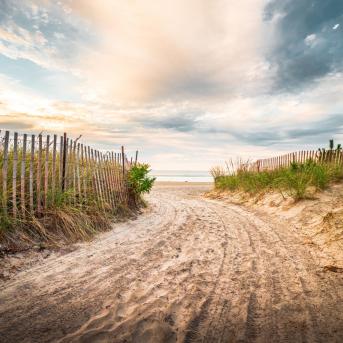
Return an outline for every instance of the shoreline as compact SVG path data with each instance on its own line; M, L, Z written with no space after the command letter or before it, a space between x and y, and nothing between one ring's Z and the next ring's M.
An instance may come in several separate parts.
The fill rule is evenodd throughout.
M214 182L210 182L184 181L155 181L154 186L188 186L186 185L193 186L210 186L214 185Z

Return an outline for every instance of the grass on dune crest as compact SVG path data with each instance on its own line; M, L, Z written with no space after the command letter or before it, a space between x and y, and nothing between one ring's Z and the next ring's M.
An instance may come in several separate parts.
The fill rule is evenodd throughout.
M212 168L211 172L215 182L215 188L219 190L242 191L254 195L263 192L275 190L292 197L297 200L313 197L313 191L319 190L323 190L328 187L330 183L339 181L343 179L343 170L342 166L329 162L318 163L310 160L304 163L292 163L290 167L277 169L272 171L264 171L260 172L250 171L239 167L235 173L230 173L219 167Z

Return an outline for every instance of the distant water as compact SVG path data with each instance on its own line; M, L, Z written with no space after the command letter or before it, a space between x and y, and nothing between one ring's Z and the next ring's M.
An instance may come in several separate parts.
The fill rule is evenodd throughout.
M204 171L193 171L171 170L152 170L151 175L156 177L157 182L158 181L163 181L186 182L213 182L213 179L209 173L210 172Z

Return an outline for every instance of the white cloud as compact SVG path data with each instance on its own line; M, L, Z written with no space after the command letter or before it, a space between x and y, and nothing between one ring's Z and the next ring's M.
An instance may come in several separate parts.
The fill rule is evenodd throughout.
M269 92L275 69L266 61L265 54L277 38L275 26L286 14L276 14L267 28L262 20L262 11L266 0L225 0L221 1L191 0L128 2L116 0L95 1L91 0L50 2L37 0L40 9L33 9L37 29L30 31L15 23L0 28L0 52L14 59L25 58L49 70L69 71L80 76L78 91L82 97L82 102L53 101L40 96L21 86L17 81L0 79L1 123L10 123L9 112L18 122L27 123L32 130L66 131L75 136L83 134L86 142L93 143L102 148L109 148L125 144L128 150L141 149L143 157L157 169L171 169L177 167L187 169L205 169L225 159L239 154L246 158L267 156L283 149L294 149L294 142L287 137L271 146L259 146L258 135L265 137L280 133L281 138L287 129L304 128L330 114L342 113L343 103L341 99L343 80L342 75L337 74L321 79L309 89L297 94L273 94ZM314 33L305 38L305 44L312 46L319 40ZM60 27L51 26L50 31L44 29L55 20L61 23ZM80 28L80 32L73 30L68 31L65 27ZM66 85L66 93L73 86ZM69 60L68 55L77 56Z
M316 42L316 38L317 38L316 34L311 34L307 36L304 41L305 41L305 44L309 46L314 46L315 42Z
M55 32L54 35L55 38L60 39L64 39L65 37L65 35L64 34L59 32Z
M71 2L73 13L77 13L90 21L101 37L100 44L94 48L93 54L85 56L83 69L89 72L90 83L96 82L96 87L107 96L118 101L149 101L168 98L179 99L197 97L201 98L215 95L225 97L241 91L253 82L258 82L264 75L257 70L263 63L263 52L265 41L262 11L265 0L247 1L236 2L232 0L208 2L204 0L174 1L155 1L149 0L142 2L105 1L97 2L86 0L82 2Z
M8 57L15 59L20 58L25 58L45 67L47 67L52 64L48 57L49 56L52 60L52 48L45 47L48 41L41 31L38 30L31 32L13 22L9 22L5 27L0 27L0 52Z

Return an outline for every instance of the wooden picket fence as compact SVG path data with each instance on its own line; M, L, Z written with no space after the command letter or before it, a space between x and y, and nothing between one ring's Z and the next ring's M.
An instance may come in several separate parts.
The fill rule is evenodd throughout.
M0 215L9 215L15 218L24 217L28 215L40 216L53 205L64 199L76 206L86 206L88 202L96 203L99 209L115 209L122 205L127 205L129 200L127 173L133 164L137 163L138 152L129 161L122 146L119 152L112 151L102 152L82 143L77 139L71 139L65 134L61 136L55 135L33 135L13 133L6 131L0 131L0 166L1 170L0 181L2 211Z
M312 150L310 151L299 151L265 159L260 159L256 161L249 163L242 164L242 168L251 171L259 172L276 170L277 169L289 167L293 163L304 163L311 160L317 163L322 163L327 162L334 163L339 165L343 165L343 150L329 150L323 151L315 150L317 151Z

